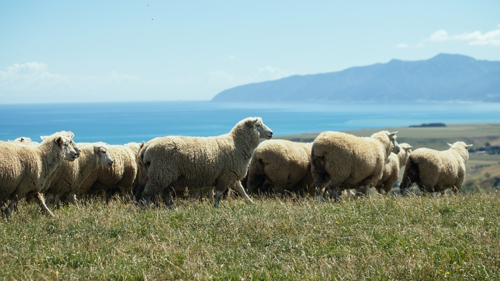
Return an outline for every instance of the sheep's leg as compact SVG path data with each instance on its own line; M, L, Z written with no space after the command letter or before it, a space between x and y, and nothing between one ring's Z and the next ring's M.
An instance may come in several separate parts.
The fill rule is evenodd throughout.
M367 197L368 197L368 195L370 187L369 185L363 185L365 186L360 186L357 188L356 189L356 197L358 198L362 196Z
M254 203L247 194L244 189L240 181L236 181L233 187L245 200L247 204L253 205Z
M142 197L141 201L143 201L142 205L146 207L149 206L152 196L159 194L162 190L160 185L153 183L153 181L151 180L149 180L144 189L142 193Z
M224 191L217 191L216 197L215 200L214 207L217 208L219 206L220 200L222 196L224 193Z
M55 217L53 213L49 210L45 203L45 200L42 193L38 192L34 198L38 203L40 206L42 210L47 216L51 217Z
M190 197L191 201L195 201L196 199L200 198L201 201L203 197L203 193L204 189L202 189L201 196L200 195L200 190L196 190L192 192Z
M52 204L58 208L59 210L61 203L60 205L61 201L61 194L59 194L55 195L52 199Z
M11 200L11 201L8 206L5 210L4 214L7 219L9 218L11 213L12 213L12 211L17 205L18 200L16 198L15 200Z
M173 207L174 203L173 202L171 193L170 188L164 188L160 193L160 195L163 199L166 206L170 208Z

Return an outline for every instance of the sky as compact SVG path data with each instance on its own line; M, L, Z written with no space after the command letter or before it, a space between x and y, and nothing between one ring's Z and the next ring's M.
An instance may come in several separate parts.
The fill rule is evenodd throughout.
M54 1L0 1L0 104L19 103L111 102L132 101L178 101L209 100L223 90L245 84L278 79L293 75L303 75L338 71L351 67L382 63L395 59L412 61L429 59L440 53L463 54L482 60L500 61L500 1L355 1L263 1L257 0L245 1Z

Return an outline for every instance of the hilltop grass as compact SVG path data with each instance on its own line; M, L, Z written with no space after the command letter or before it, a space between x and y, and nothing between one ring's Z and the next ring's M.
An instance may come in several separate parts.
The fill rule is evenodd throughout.
M53 212L58 216L52 220L43 216L36 205L23 202L9 220L0 219L0 279L8 280L29 279L94 280L217 279L298 280L339 279L396 279L430 280L441 279L500 279L500 197L497 192L454 196L406 197L393 196L343 201L339 203L318 201L314 199L289 200L257 198L255 206L248 206L240 200L225 200L217 210L206 202L176 201L176 208L168 209L163 206L142 211L134 205L113 201L107 206L99 202L85 205L67 206Z

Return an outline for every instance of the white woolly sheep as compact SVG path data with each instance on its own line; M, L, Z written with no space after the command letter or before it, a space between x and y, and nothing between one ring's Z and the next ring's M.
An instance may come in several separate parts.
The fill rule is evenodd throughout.
M447 188L451 188L456 193L460 189L464 181L466 173L465 163L469 158L468 150L474 145L458 141L453 144L448 144L450 148L444 151L439 151L426 148L420 148L411 153L406 163L405 171L403 176L403 180L400 186L400 192L404 195L406 189L410 187L413 183L417 184L422 192L444 192Z
M78 146L81 151L79 158L72 162L65 161L62 166L58 169L44 194L46 198L47 203L52 203L58 206L61 197L66 197L69 199L74 199L74 196L82 183L93 171L102 166L112 167L113 161L112 157L107 153L108 147L106 143L78 143Z
M19 200L30 194L36 194L35 199L47 216L54 216L45 204L42 194L51 177L63 163L64 160L73 161L79 156L80 151L77 145L73 141L73 133L63 131L44 138L40 145L21 145L17 143L0 143L0 204L6 217L9 217L12 210ZM8 207L4 206L7 201L11 201Z
M131 195L133 186L137 175L136 150L130 147L134 145L108 145L107 154L113 159L113 163L110 167L102 166L92 171L88 177L83 182L77 192L77 197L80 198L87 196L99 194L107 194L105 197L107 201L114 192L119 192L120 196L124 197L127 195Z
M311 171L311 153L312 143L305 143L293 142L286 140L272 140L263 142L255 149L248 169L247 182L247 191L250 193L259 191L268 191L271 187L277 194L283 194L285 190L300 193L308 191L314 196L314 189L312 186L313 181Z
M391 191L392 187L399 177L400 169L405 166L406 161L411 153L412 146L406 143L402 143L398 145L402 148L398 154L391 153L389 163L385 164L383 171L383 175L381 180L374 186L381 195L384 190L386 194Z
M323 132L317 136L313 143L311 155L313 183L318 195L319 195L324 184L327 180L326 189L332 191L333 195L336 200L343 189L348 189L357 188L360 186L369 186L379 181L382 177L384 165L388 162L391 152L399 153L400 148L396 141L396 132L392 133L386 131L382 131L372 135L371 137L358 137L349 134L338 132Z
M247 169L252 153L259 143L260 138L271 139L272 131L264 125L261 118L246 118L236 124L228 134L215 137L194 137L172 136L152 139L141 150L140 160L148 169L148 181L142 195L146 205L148 205L152 197L160 193L168 207L173 204L170 195L169 186L178 191L182 191L187 187L191 190L198 190L210 187L215 187L217 194L214 206L217 207L224 191L229 187L234 188L249 204L253 204L239 181L246 175Z

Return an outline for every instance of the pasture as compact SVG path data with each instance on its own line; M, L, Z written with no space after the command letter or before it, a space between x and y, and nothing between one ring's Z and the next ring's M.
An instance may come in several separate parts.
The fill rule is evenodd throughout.
M155 207L142 211L134 205L113 201L107 206L99 201L84 205L66 206L53 212L57 217L53 219L43 216L36 205L23 203L10 219L0 221L0 280L70 280L75 279L112 280L206 280L210 279L227 280L308 280L329 279L333 280L390 279L397 280L500 279L500 197L498 193L480 193L455 196L405 197L393 196L354 200L348 199L337 203L312 199L285 199L255 198L256 206L248 206L241 200L224 200L216 210L207 202L176 201L176 208Z

